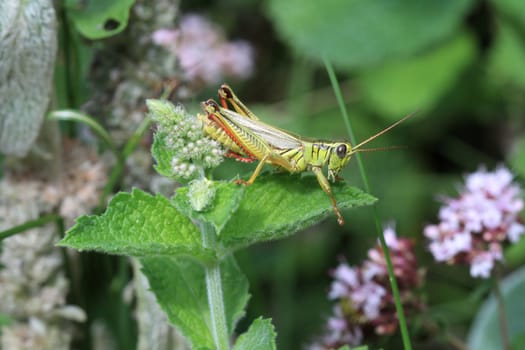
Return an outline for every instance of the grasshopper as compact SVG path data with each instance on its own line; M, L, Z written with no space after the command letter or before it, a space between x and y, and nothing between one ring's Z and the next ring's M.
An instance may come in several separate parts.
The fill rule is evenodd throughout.
M221 106L212 99L200 103L206 115L199 114L198 118L202 121L205 134L219 142L227 151L226 156L245 162L259 162L251 177L247 181L239 180L235 182L251 186L266 163L293 173L311 171L315 174L321 188L330 197L339 225L344 225L344 220L337 206L329 181L341 180L338 175L342 168L347 164L354 153L362 151L370 151L379 149L359 149L364 145L393 128L411 116L407 116L355 146L346 141L331 141L319 140L301 137L263 122L243 104L228 85L224 84L218 90ZM325 165L328 170L327 177L322 173Z

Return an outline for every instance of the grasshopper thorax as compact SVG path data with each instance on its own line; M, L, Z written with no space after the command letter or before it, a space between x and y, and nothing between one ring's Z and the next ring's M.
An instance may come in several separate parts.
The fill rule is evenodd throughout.
M347 142L340 142L333 145L330 150L330 154L328 162L328 176L330 180L334 181L341 170L349 161L353 153L351 144Z

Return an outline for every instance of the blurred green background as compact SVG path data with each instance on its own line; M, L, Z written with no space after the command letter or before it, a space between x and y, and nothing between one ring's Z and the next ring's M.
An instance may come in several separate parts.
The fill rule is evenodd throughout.
M374 142L374 146L404 145L406 149L364 154L363 158L370 180L373 194L379 198L378 208L384 224L394 223L399 235L413 237L417 242L421 265L428 268L424 295L439 324L463 337L488 287L469 277L466 269L435 264L427 251L422 231L425 224L437 221L438 196L455 196L465 174L484 166L489 170L504 163L512 168L521 182L525 173L524 161L525 91L525 3L518 1L345 1L275 1L265 2L225 1L211 6L206 2L181 3L183 11L204 12L227 28L231 36L244 38L255 45L257 52L255 76L241 84L234 84L238 95L266 121L305 136L329 139L347 139L342 118L321 61L323 52L336 66L357 138L363 140L407 114L416 111L415 116ZM287 349L297 348L320 329L332 309L326 295L330 282L328 271L342 259L358 265L366 256L366 251L377 241L371 209L361 208L344 213L347 223L342 229L330 220L288 240L256 247L238 255L240 264L248 275L253 293L247 320L261 314L274 317L280 348ZM247 172L246 165L228 162L217 173L220 178ZM342 174L348 183L362 187L357 165L353 161ZM416 348L433 348L427 339L418 337L415 333ZM400 347L399 339L382 344L387 349ZM523 254L517 254L515 264L523 263Z
M265 2L225 1L211 7L205 2L181 3L183 11L205 12L216 21L226 26L231 36L244 38L255 45L257 52L255 76L241 84L233 84L239 96L266 121L301 135L327 139L348 139L342 118L322 64L323 53L336 67L357 139L363 140L407 114L417 111L415 116L374 142L372 146L404 145L407 149L362 154L374 195L379 198L378 209L384 224L394 223L399 235L413 237L416 241L421 266L428 267L424 291L431 315L439 325L463 338L489 286L469 277L467 269L435 264L427 250L422 232L424 225L437 221L438 196L455 196L465 174L484 167L490 170L503 163L512 168L519 182L523 180L525 155L524 131L525 117L525 3L521 1L328 1L274 1ZM246 320L261 314L273 317L278 333L278 345L284 349L298 348L320 329L332 309L326 295L330 282L328 271L344 258L351 264L359 264L366 256L366 252L376 241L372 212L368 207L344 212L347 224L342 228L329 220L288 240L256 247L237 255L241 266L248 275L253 295ZM416 348L444 348L448 347L425 334L412 330ZM351 185L363 188L356 162L351 162L342 175ZM228 162L216 174L221 177L247 172L246 165ZM378 344L387 349L401 348L399 338ZM510 267L523 263L523 253L516 253Z

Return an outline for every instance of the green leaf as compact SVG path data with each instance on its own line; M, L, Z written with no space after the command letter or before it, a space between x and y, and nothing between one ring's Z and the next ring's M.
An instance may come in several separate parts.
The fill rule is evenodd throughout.
M98 0L91 0L89 1L78 1L76 6L72 5L68 6L68 11L70 16L78 31L90 39L99 39L108 37L123 31L127 25L130 9L135 0L116 0L112 1Z
M192 209L189 201L188 194L189 190L188 187L182 187L178 188L175 196L173 199L173 203L178 210L185 215L195 220L203 221L212 224L215 228L217 235L219 235L225 225L239 206L244 193L244 186L240 186L233 183L214 181L214 186L216 190L214 202L212 206L207 210L202 212L198 212Z
M463 71L476 58L476 49L474 41L470 35L462 34L431 51L421 56L389 64L363 72L358 79L365 101L381 114L398 118L403 115L419 110L429 110L438 102L440 98L458 79ZM424 83L421 83L421 77L424 77Z
M515 84L525 88L525 71L523 68L523 63L525 60L525 44L516 30L506 22L502 21L499 27L494 45L491 51L488 66L488 71L495 82L502 84Z
M171 258L160 257L156 258L142 258L143 271L149 281L152 290L155 294L160 305L166 313L171 324L175 325L191 343L193 348L215 348L210 322L210 314L205 283L205 272L203 266L189 259L181 258ZM240 270L234 258L230 256L221 263L221 274L226 315L226 319L229 333L232 334L236 322L244 313L244 309L249 298L248 289L248 282Z
M361 346L353 348L351 348L347 345L341 347L337 350L368 350L368 347L366 346Z
M301 54L320 60L324 56L335 65L353 68L371 66L392 59L409 56L443 39L458 29L473 0L422 1L418 0L384 1L340 0L329 0L321 2L312 0L272 0L269 7L270 13L281 36Z
M77 219L77 223L69 230L59 244L81 250L92 250L114 254L130 255L140 257L161 255L180 256L189 256L205 261L213 259L214 253L202 247L200 233L190 220L178 212L169 200L160 195L152 196L135 188L131 193L119 193L111 201L105 213L99 216L83 216Z
M523 350L525 347L525 331L524 331L514 337L512 342L511 345L511 350Z
M172 149L166 145L166 134L157 131L154 136L154 139L152 147L151 152L155 160L154 169L161 175L171 179L175 179L176 178L173 173L173 168L171 164L172 160L177 154L177 150Z
M255 243L287 237L328 217L335 222L336 218L329 197L320 187L314 176L303 176L284 174L260 175L253 184L246 187L243 199L239 208L222 230L219 240L226 252L248 246ZM332 184L332 190L340 209L369 205L377 201L374 197L359 190L341 183Z
M246 332L239 337L234 347L234 350L275 350L276 348L275 342L276 334L273 326L270 319L266 319L258 318L252 324Z
M0 58L0 152L7 154L21 157L26 155L37 137L46 111L49 106L52 90L52 83L57 47L57 27L53 2L49 0L33 0L29 1L0 1Z
M508 333L512 344L520 340L525 330L525 322L523 322L523 316L525 313L525 303L523 303L523 297L525 294L525 266L505 278L501 283L501 287L504 301L508 327ZM482 350L497 349L502 349L497 302L493 294L482 306L474 320L468 335L468 345L470 349Z

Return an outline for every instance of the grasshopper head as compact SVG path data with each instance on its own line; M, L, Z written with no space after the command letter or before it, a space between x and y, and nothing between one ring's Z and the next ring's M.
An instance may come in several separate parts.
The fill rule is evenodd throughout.
M335 180L338 174L341 170L349 161L353 153L352 147L350 143L346 142L335 143L331 150L331 154L329 158L328 169L328 178L333 181Z

